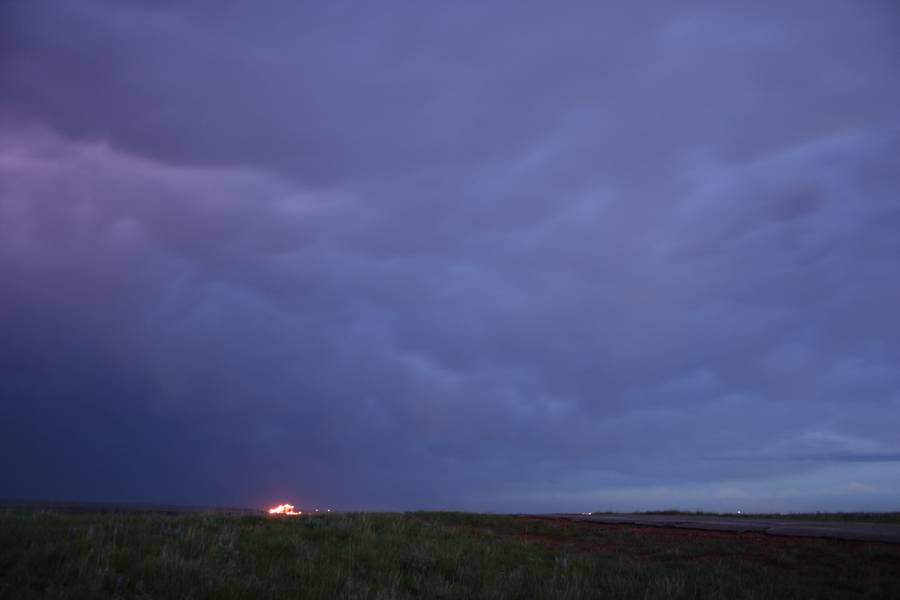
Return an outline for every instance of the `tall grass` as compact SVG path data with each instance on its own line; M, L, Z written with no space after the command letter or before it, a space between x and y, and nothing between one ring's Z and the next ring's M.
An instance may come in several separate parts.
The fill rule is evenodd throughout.
M766 554L744 547L740 541L698 540L687 545L646 538L622 528L554 527L537 520L457 513L349 514L294 518L206 515L51 514L9 511L0 514L0 598L255 598L360 598L377 599L400 598L794 598L891 597L900 590L900 552L875 545L825 545L813 543Z

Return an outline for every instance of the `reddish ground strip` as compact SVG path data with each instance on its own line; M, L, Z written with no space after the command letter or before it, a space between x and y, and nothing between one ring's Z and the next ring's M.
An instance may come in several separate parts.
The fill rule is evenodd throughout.
M569 545L577 552L616 552L639 558L653 558L664 554L657 549L648 552L637 543L606 537L603 533L618 534L635 534L638 539L643 538L675 547L695 541L714 540L737 542L750 546L756 556L743 557L764 561L766 551L800 547L818 547L838 552L850 553L863 548L875 548L884 552L887 559L892 562L900 563L900 546L888 543L803 537L775 536L759 532L736 532L625 524L611 524L546 517L521 517L524 521L560 529L580 529L598 533L586 538L573 538L557 537L547 533L524 532L517 537L527 541L553 547ZM691 556L691 560L716 560L735 556L725 553L713 552Z

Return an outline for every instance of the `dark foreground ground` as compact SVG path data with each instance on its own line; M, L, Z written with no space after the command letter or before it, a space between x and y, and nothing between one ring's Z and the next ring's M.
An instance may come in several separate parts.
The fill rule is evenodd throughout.
M777 537L755 532L740 533L576 521L543 517L492 516L455 513L349 514L292 518L218 514L62 513L41 511L0 510L0 598L665 598L900 598L900 545L807 538Z

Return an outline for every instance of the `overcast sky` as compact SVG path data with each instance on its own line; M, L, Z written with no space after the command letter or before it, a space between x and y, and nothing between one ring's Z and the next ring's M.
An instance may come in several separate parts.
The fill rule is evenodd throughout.
M746 2L475 2L4 0L0 13L0 498L263 506L287 500L304 507L537 511L662 509L755 510L900 510L900 9L893 0Z

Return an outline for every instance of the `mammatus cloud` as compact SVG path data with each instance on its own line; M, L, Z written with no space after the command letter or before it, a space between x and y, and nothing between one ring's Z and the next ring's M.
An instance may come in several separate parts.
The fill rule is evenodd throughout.
M5 496L265 504L276 495L349 507L532 510L743 507L760 509L895 508L900 401L900 325L891 317L900 297L900 181L891 159L900 153L900 88L887 75L899 66L888 6L834 3L770 12L707 6L618 12L587 7L556 11L492 3L472 7L311 10L274 4L247 15L234 5L34 2L6 7L0 46L0 282L2 466Z

